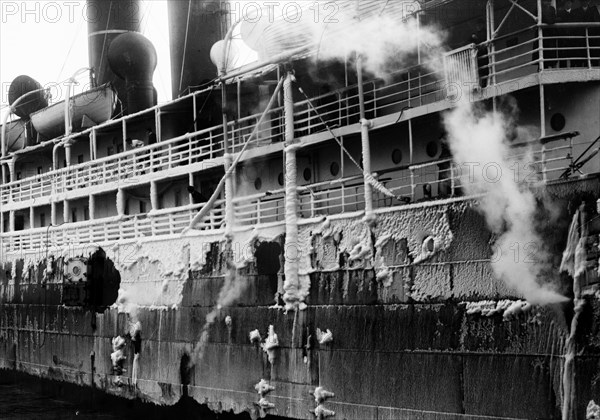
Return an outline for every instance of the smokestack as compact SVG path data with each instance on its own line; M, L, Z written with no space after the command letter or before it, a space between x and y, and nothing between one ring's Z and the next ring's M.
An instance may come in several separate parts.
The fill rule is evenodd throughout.
M121 99L126 97L125 83L110 69L108 59L108 50L113 40L124 33L139 31L141 20L141 0L87 0L88 39L89 61L90 67L94 69L97 84L100 85L111 81Z
M190 86L196 86L217 77L217 71L210 59L210 51L212 46L224 37L228 28L229 13L228 12L229 2L225 0L190 0L186 1L168 1L172 86L173 99L179 96Z

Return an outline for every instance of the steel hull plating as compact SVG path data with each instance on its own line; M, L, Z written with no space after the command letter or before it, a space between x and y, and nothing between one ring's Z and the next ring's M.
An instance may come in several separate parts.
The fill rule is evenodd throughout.
M566 305L549 306L504 319L501 314L487 316L467 310L466 302L519 298L491 273L487 244L491 236L470 200L454 200L447 203L432 203L378 214L376 233L395 228L406 234L431 229L449 233L452 238L445 251L429 264L407 265L407 242L391 241L380 253L388 266L398 267L391 280L378 279L374 268L343 264L335 270L328 255L335 255L341 244L322 234L313 238L319 253L315 257L323 268L310 274L308 310L286 313L274 305L273 297L282 290L282 275L264 267L270 257L255 252L256 260L237 272L236 282L242 290L235 304L217 308L226 279L221 250L213 238L187 238L149 245L140 245L134 261L120 261L116 247L109 255L121 273L121 287L131 302L138 300L135 311L122 305L96 313L91 306L63 307L64 281L58 278L44 282L44 261L29 265L5 266L2 290L0 350L2 367L57 380L96 387L115 395L172 405L186 395L216 411L249 412L253 415L275 414L292 418L312 418L317 405L310 393L319 385L336 395L321 404L339 418L358 419L440 418L455 419L503 418L560 418L562 372L566 339L569 333ZM597 371L597 354L586 332L597 328L597 301L590 296L580 340L587 351L576 356L577 411L582 414L594 391L592 380ZM204 266L162 283L149 273L156 270L151 253L168 248L179 254L205 253ZM111 363L112 338L127 335L136 321L142 326L137 375L132 375L135 353L131 339L126 348L125 372L118 380ZM547 187L564 202L585 194L598 194L599 182L594 178ZM271 324L280 339L272 359L248 334L256 328L264 339ZM359 236L363 224L358 217L331 222L346 237ZM254 386L263 378L276 388L266 397L274 408L260 408ZM333 332L333 342L318 343L316 328ZM301 226L300 236L315 230L315 222ZM565 237L564 226L556 229L556 236ZM143 295L149 289L157 289L157 295ZM279 236L269 243L282 243ZM209 332L203 345L203 331Z

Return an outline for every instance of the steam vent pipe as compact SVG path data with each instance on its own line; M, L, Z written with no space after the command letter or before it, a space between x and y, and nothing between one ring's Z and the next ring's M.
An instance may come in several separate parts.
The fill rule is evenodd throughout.
M86 19L88 23L88 39L89 65L94 71L97 85L112 82L118 93L120 98L125 98L125 83L117 77L109 67L108 58L108 50L113 40L120 35L125 33L139 30L141 19L141 0L86 0Z
M111 69L116 75L125 80L125 87L126 95L121 97L124 107L124 114L132 114L154 106L157 102L157 96L152 80L157 64L157 53L152 43L144 36L135 32L129 32L120 35L114 39L109 48L108 59Z

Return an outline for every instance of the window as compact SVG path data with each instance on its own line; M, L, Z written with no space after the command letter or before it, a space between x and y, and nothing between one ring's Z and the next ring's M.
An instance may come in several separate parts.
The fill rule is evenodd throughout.
M78 163L80 164L84 162L84 156L85 155L81 154L79 155L78 156Z
M557 132L563 130L566 124L566 120L563 114L559 113L555 113L551 118L550 124L552 129Z
M88 220L90 219L89 212L89 206L85 206L84 209L84 220Z
M75 223L76 221L77 223L77 209L72 209L71 212L71 222Z
M21 179L21 172L17 172L16 175L16 179L19 180Z
M110 156L114 154L114 148L112 146L108 146L110 147L107 147L107 156Z
M40 225L41 227L45 227L46 226L46 222L45 213L40 213Z
M118 144L117 147L117 153L122 153L124 149L123 148L123 144Z
M435 158L438 154L439 149L438 147L438 143L434 141L430 141L426 146L426 151L427 155L431 158Z
M340 165L336 162L335 161L331 163L330 168L330 172L332 176L336 176L339 174L340 170Z
M43 170L44 169L40 166L41 167L37 167L37 174L40 175L42 174Z
M310 181L310 180L312 176L312 172L310 168L305 168L303 172L303 177L305 181Z
M140 199L139 206L139 213L141 214L145 214L146 212L146 202L141 200Z

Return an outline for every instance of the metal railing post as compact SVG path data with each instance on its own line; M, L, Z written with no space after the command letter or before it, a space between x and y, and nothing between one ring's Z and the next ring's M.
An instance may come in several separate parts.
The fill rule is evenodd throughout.
M415 191L416 193L415 177L414 170L411 166L409 169L410 173L411 189L411 195L412 201L415 201Z
M591 56L590 46L589 33L589 28L587 27L586 26L585 30L586 50L588 66L588 68L591 68L592 67ZM595 7L593 5L589 7Z
M283 287L284 291L284 299L287 309L302 309L307 306L303 301L299 276L299 261L300 253L298 227L298 196L296 151L298 147L294 127L294 106L292 85L295 79L292 72L288 72L284 84L285 143L285 164L284 168L285 188L285 209L286 229L284 253L285 258L284 271L285 279Z
M372 123L366 119L366 115L363 80L363 60L362 58L358 53L356 63L359 92L359 99L361 134L363 169L364 190L365 210L365 219L369 224L374 222L375 216L373 212L373 196L372 187L369 179L367 178L371 176L371 161L370 142L369 131Z
M453 162L450 162L450 173L451 187L450 196L453 197L454 197L455 193L455 186L456 188L455 181L454 166Z

